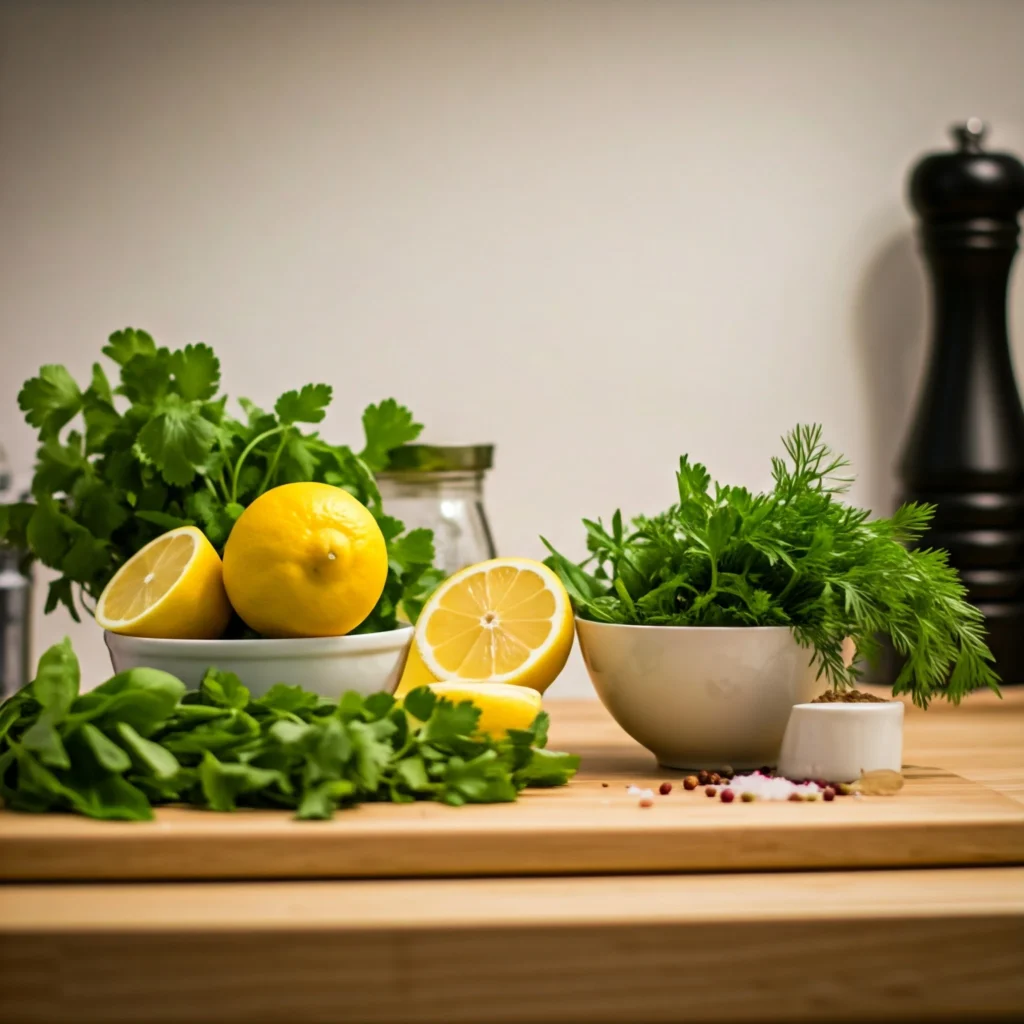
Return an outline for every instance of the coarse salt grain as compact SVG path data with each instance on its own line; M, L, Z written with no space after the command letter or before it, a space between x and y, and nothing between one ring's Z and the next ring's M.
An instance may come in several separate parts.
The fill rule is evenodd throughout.
M652 789L648 788L642 788L630 785L632 786L627 787L627 795L639 797L642 801L646 799L653 799L654 793Z
M819 794L821 790L815 782L798 783L776 776L767 776L758 771L748 775L740 775L733 778L729 787L740 796L744 793L752 793L758 800L769 800L786 801L794 793L802 797Z

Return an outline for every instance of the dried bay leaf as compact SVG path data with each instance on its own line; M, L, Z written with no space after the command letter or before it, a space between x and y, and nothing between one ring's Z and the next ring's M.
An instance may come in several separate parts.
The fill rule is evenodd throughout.
M888 769L878 769L863 773L852 785L852 791L864 795L872 795L887 796L894 795L904 787L904 779L901 773Z

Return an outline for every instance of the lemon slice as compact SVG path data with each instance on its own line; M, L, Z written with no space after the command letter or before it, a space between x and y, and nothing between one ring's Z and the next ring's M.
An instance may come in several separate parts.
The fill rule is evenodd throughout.
M415 643L425 668L439 681L483 681L531 687L541 693L554 681L564 666L573 643L573 616L569 597L556 575L541 563L521 558L500 558L463 569L441 584L429 599L417 622Z
M205 535L193 525L170 530L146 545L124 564L106 586L97 605L95 617L101 627L111 632L140 637L190 639L212 639L222 635L231 616L231 608L224 589L221 560Z
M473 683L448 682L431 684L430 689L439 696L457 703L469 700L482 711L478 724L478 732L490 734L495 739L503 738L509 729L528 729L541 711L541 694L535 690L527 687L498 683Z

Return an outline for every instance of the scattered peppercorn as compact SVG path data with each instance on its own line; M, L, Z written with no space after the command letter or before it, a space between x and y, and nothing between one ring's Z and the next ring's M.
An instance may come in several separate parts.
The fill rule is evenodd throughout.
M730 780L735 777L735 773L732 768L727 766L728 767L723 768L720 774L722 778L726 780Z
M819 789L823 790L829 786L828 782L822 779L813 780Z
M600 785L602 785L602 788L608 788L609 786L610 785L606 782L604 782Z
M796 792L792 792L787 799L790 802L801 802L803 798L800 793Z
M846 796L852 792L852 787L847 783L840 783L835 787L837 795Z
M714 786L708 785L704 790L706 797L712 798L716 796L717 791Z
M830 786L824 789L822 796L825 801L834 801L836 794L836 790Z
M757 798L755 793L748 791L746 791L741 794L741 800L744 802L754 802Z
M735 797L735 792L729 788L723 788L720 793L720 798L723 803L730 803L734 801Z
M719 785L722 783L722 779L719 773L715 772L711 772L709 781L713 785Z
M659 793L662 795L667 795L671 792L673 787L671 783L666 781L661 784L659 788Z
M709 784L710 780L710 774L705 770L700 770L697 777L700 785L705 786Z
M639 800L639 806L643 808L648 808L653 806L653 800L648 797L644 797Z
M819 794L814 792L808 794L803 798L807 801L813 802L819 800Z
M769 766L765 765L760 768L760 774L771 777L774 774L774 770Z
M686 776L683 781L683 786L685 790L690 791L695 790L698 785L698 777L692 775Z

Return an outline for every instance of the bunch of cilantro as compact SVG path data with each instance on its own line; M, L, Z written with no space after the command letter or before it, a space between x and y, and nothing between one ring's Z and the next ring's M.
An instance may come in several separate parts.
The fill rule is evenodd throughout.
M90 692L79 694L79 664L67 639L42 655L35 680L0 706L0 797L9 809L31 812L68 811L102 819L148 820L154 805L175 801L223 812L240 806L294 809L299 819L329 819L337 809L363 801L411 802L430 799L453 805L514 801L523 787L564 785L578 770L579 757L544 749L549 718L542 712L528 730L512 730L499 742L476 732L481 712L469 700L455 705L424 687L410 692L400 704L386 692L365 697L349 691L337 704L295 686L279 684L255 699L235 675L210 668L198 691L187 692L181 681L162 671L140 667L120 673Z
M369 508L385 536L390 565L384 590L374 610L355 632L372 632L396 628L399 603L413 621L443 574L432 567L434 548L431 530L404 531L404 524L384 513L374 474L387 466L389 450L417 438L422 428L407 409L390 398L363 411L365 441L361 451L329 443L307 427L323 420L333 392L328 384L311 384L282 395L268 412L241 398L241 418L231 414L220 388L220 363L210 347L199 343L174 351L158 346L147 332L130 328L112 334L102 351L118 366L119 382L113 387L99 362L93 365L91 383L83 391L63 365L47 365L23 387L17 399L28 423L38 430L40 443L31 491L34 501L0 506L0 539L60 573L49 587L46 612L63 604L77 621L76 590L89 611L116 570L147 543L170 528L197 524L221 552L235 520L256 497L279 483L314 480L344 488Z
M999 692L980 612L965 599L967 593L945 551L912 546L925 534L935 506L907 503L890 518L869 520L870 513L839 501L851 481L837 475L850 464L823 443L820 426L799 426L782 439L788 459L772 458L774 489L755 494L742 487L713 485L705 467L682 456L677 476L679 502L658 516L637 516L628 529L617 510L608 529L601 521L584 520L590 557L578 566L550 546L548 564L559 574L580 617L600 622L661 626L787 626L801 645L812 648L820 670L837 690L855 683L860 668L843 664L842 644L846 636L854 639L858 657L875 663L881 651L880 637L887 636L903 660L893 693L908 693L923 708L936 693L956 703L971 690L985 685Z

